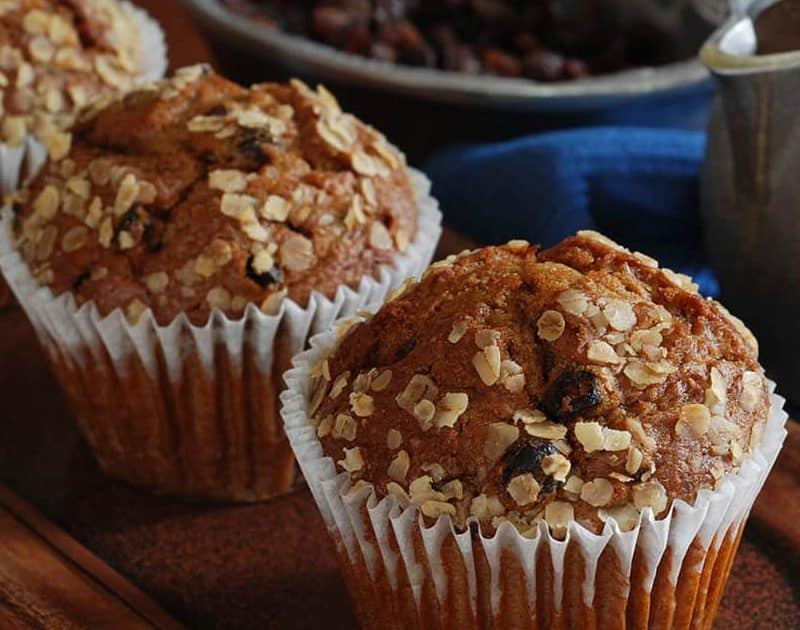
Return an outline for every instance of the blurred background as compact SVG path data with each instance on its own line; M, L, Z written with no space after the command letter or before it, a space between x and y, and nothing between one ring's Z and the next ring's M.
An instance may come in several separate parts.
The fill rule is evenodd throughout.
M222 70L242 83L300 75L310 81L323 81L333 89L344 106L387 133L419 164L434 149L456 142L496 141L538 131L589 125L636 125L701 129L707 123L711 86L708 74L695 58L696 50L727 14L727 2L716 0L545 0L538 2L491 0L295 1L267 0L183 0L204 31Z

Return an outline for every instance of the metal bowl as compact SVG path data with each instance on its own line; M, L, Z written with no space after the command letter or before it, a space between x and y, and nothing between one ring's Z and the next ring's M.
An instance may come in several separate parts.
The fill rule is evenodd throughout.
M410 141L425 150L452 140L486 140L512 136L521 132L589 124L618 124L622 123L702 127L706 121L711 82L707 70L696 58L696 50L725 17L726 0L609 0L609 9L649 20L671 35L680 61L658 67L648 67L573 81L538 83L530 80L462 74L434 69L403 66L349 54L308 39L268 28L224 7L218 0L182 0L209 38L224 72L238 80L251 81L299 76L332 84L346 105L389 132L395 132L395 112L427 121L419 130L423 136ZM441 128L455 125L455 119L462 130L472 128L477 132L442 136ZM481 113L474 121L463 112Z

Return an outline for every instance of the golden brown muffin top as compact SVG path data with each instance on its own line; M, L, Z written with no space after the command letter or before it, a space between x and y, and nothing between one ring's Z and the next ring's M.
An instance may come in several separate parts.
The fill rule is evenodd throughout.
M313 289L332 297L339 285L356 285L365 274L374 274L414 237L417 219L415 195L404 157L373 129L342 112L332 96L323 87L314 92L297 80L288 85L262 84L245 89L222 78L203 65L180 70L173 79L129 94L125 98L90 113L73 128L69 154L45 166L18 203L17 231L23 255L39 281L57 293L73 292L79 304L93 299L103 315L120 306L133 321L149 306L162 325L184 312L196 323L205 323L213 306L237 318L249 302L272 314L286 295L304 305Z
M379 496L394 495L403 506L415 503L429 520L448 513L461 528L472 515L490 530L506 519L526 533L544 519L558 537L573 519L597 532L612 515L624 530L634 526L645 507L662 517L674 499L692 502L701 488L713 488L758 442L770 408L768 392L752 335L718 303L701 297L687 277L659 268L650 258L630 252L595 232L583 232L544 252L521 241L469 252L433 265L420 282L383 306L372 318L349 329L334 354L314 368L313 415L324 450L358 487L370 482Z
M73 122L75 114L95 97L130 88L140 71L141 57L138 29L131 11L116 0L0 0L0 84L3 90L0 117L0 138L8 144L18 145L29 132L42 139L52 154L57 156L65 149L64 136L58 132Z

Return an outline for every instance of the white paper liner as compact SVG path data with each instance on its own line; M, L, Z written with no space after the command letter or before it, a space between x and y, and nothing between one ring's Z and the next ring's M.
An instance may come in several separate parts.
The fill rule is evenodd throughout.
M508 522L502 523L493 536L472 537L469 531L458 533L448 515L440 517L434 525L428 528L415 505L402 510L392 495L379 500L369 486L352 494L348 474L338 471L332 459L324 455L321 444L309 422L310 380L309 369L335 349L338 326L311 339L311 348L293 359L294 368L283 374L288 387L281 395L283 420L291 446L337 548L346 576L357 566L365 570L363 583L378 584L370 596L379 598L381 580L388 584L390 612L378 616L377 621L361 618L365 627L403 627L403 621L390 621L403 608L398 583L410 583L418 619L426 627L447 627L448 589L463 588L463 576L454 581L442 556L443 543L454 543L461 556L457 573L465 572L473 623L478 624L477 602L488 593L479 593L476 578L480 568L476 556L485 556L490 572L489 598L494 627L508 627L508 611L504 601L510 585L500 586L505 567L500 555L511 553L525 578L514 583L510 589L534 611L539 610L540 620L520 619L515 610L513 627L529 628L544 627L541 611L552 605L550 624L557 618L567 627L584 627L588 622L573 610L563 610L567 549L576 549L582 558L584 575L580 585L583 605L590 611L596 606L595 591L603 585L594 578L603 552L613 549L621 579L622 621L635 607L633 588L651 595L657 578L676 593L680 574L703 573L695 604L710 609L692 614L681 610L682 617L709 628L717 602L708 593L716 587L720 591L731 565L711 567L711 557L735 550L742 527L784 441L787 415L783 410L785 399L775 394L775 383L769 382L772 407L760 444L746 459L739 470L723 479L717 490L700 490L693 505L676 500L665 517L657 520L649 507L642 512L637 527L624 533L611 518L598 536L573 521L564 540L554 539L545 523L540 521L537 535L526 539ZM537 593L537 567L545 547L553 570L552 603L542 602L541 590ZM702 560L694 566L683 566L690 546L700 550ZM426 578L432 580L437 600L422 601ZM423 543L425 557L419 557L419 540ZM635 564L644 569L637 581ZM356 600L364 594L355 593L350 579L351 592ZM355 601L357 609L364 610L364 602ZM640 627L629 618L627 627ZM674 616L677 602L669 602ZM367 310L376 310L381 305L371 305Z
M142 71L137 79L137 83L148 83L156 81L164 77L167 71L168 63L168 51L164 33L159 23L140 7L124 0L123 4L132 14L139 30L141 45L141 53L140 64Z
M381 265L375 277L364 276L357 287L340 286L332 299L313 291L305 307L285 298L277 315L266 315L251 303L240 320L232 320L216 309L204 326L193 325L184 314L165 326L159 326L148 308L132 326L119 308L102 318L93 301L78 307L71 293L54 296L50 288L37 285L13 242L11 209L5 207L0 225L0 270L26 313L50 359L61 382L71 402L78 421L91 446L95 446L97 418L83 417L97 415L77 409L84 399L99 395L93 389L97 379L96 372L106 365L116 379L152 380L156 400L171 409L180 405L211 405L214 413L197 409L198 418L210 413L215 432L229 431L228 420L235 412L230 408L232 395L223 384L231 380L230 373L249 372L250 386L241 378L232 379L244 406L253 405L251 387L267 386L273 375L277 353L284 357L287 368L289 358L304 348L310 335L329 328L337 318L351 315L368 303L381 300L408 277L417 276L429 265L441 233L441 215L436 201L430 195L430 182L420 172L411 170L412 183L417 195L418 223L416 235L405 252L395 254L393 264ZM207 400L186 392L187 371L199 362L203 378L218 391L206 392ZM142 409L147 404L123 387L115 395L119 409ZM169 426L154 426L149 433L139 437L144 443L158 442L163 432L187 431L168 417ZM166 488L157 478L132 480L165 492L208 495L211 491ZM228 489L213 493L221 497L253 500L260 498L245 490ZM276 440L285 443L275 397ZM223 442L239 441L242 450L250 446L238 435L223 435ZM113 472L113 463L107 462L95 451L102 466L116 476L128 476L123 472ZM243 423L256 423L252 413L243 413ZM184 412L190 431L193 411ZM214 452L208 458L224 458L227 454ZM256 366L258 380L247 369ZM168 458L161 446L157 457ZM147 432L147 427L136 427L137 432ZM198 436L199 447L203 447L203 436ZM120 452L131 447L121 443ZM124 435L111 437L125 442ZM133 421L140 422L133 411Z
M158 80L165 75L168 64L167 48L164 34L159 24L142 9L126 1L121 2L130 12L139 30L141 54L139 64L142 70L136 80L137 84L147 83ZM40 141L29 134L19 146L12 146L0 141L0 194L4 195L12 193L21 186L20 177L21 173L26 173L31 177L46 160L46 150Z

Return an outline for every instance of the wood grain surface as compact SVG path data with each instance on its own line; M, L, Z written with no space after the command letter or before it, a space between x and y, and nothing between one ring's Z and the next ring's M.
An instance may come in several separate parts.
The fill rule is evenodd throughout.
M149 598L83 547L6 488L0 484L0 628L46 628L51 629L116 627L134 630L149 628L181 628L179 624L170 618Z
M0 507L0 627L69 627L70 614L86 620L82 627L136 627L139 620L166 627L165 619L154 620L151 603L136 587L151 597L182 623L194 628L351 628L356 625L331 545L310 494L301 484L293 492L263 504L238 506L185 502L151 495L102 477L80 438L22 312L15 308L0 312L0 389L5 395L0 417L0 480L43 513L45 534L28 524L37 519L36 512ZM789 440L753 511L717 621L718 629L800 628L800 430L792 426ZM139 0L164 26L175 65L209 60L209 50L176 0ZM469 243L448 232L440 253L460 250ZM92 551L72 556L61 551L66 543ZM135 585L131 591L119 574L105 571L99 557ZM129 624L120 615L132 612L134 621Z

